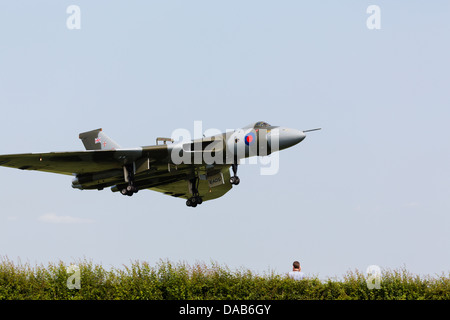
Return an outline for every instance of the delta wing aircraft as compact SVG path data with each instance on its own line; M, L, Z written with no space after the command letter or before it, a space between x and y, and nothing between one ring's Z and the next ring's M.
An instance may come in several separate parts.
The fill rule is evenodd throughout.
M267 156L274 152L288 148L301 142L306 136L306 132L320 130L320 128L302 131L278 126L272 126L265 122L260 121L236 130L209 137L174 143L171 138L156 138L156 145L133 148L122 148L99 129L78 134L87 151L36 153L0 155L0 166L28 170L34 170L69 175L73 175L72 188L84 190L102 190L108 187L114 192L119 192L124 195L131 196L140 190L148 189L160 192L174 197L186 199L186 206L195 207L205 201L221 197L240 182L237 172L239 160L254 156ZM233 175L229 174L231 166Z

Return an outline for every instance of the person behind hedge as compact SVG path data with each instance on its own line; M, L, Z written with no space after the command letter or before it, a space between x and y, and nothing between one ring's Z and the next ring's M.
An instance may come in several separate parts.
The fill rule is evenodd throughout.
M293 270L289 272L289 277L294 280L301 280L304 278L304 274L305 273L301 272L301 267L299 261L294 261L293 264Z

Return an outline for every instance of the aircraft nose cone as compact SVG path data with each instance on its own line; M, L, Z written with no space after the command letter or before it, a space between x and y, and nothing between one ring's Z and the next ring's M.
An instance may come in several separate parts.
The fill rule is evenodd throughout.
M280 150L288 148L297 144L301 142L306 136L304 132L296 129L284 128L280 128L279 135L279 148Z

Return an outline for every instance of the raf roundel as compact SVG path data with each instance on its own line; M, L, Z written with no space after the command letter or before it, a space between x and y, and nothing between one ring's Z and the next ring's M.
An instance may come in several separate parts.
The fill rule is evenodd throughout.
M246 145L250 145L254 142L256 138L255 133L252 132L246 135L244 140Z

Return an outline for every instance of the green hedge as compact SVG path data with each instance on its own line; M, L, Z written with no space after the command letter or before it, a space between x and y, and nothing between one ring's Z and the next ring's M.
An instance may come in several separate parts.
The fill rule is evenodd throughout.
M209 265L198 263L192 266L185 263L174 264L169 261L161 261L153 267L145 262L136 262L118 269L107 270L88 261L73 263L79 267L80 275L80 289L68 289L68 278L75 275L66 269L70 266L62 263L31 267L27 264L16 264L5 258L0 263L0 299L55 300L80 299L98 300L123 299L129 300L140 299L172 299L203 300L208 299L265 300L263 299L280 300L302 299L306 300L341 299L387 300L406 299L450 299L450 278L444 275L433 277L420 277L405 270L382 270L381 289L368 289L365 275L357 271L345 274L342 280L332 280L322 281L316 278L310 278L299 281L290 280L286 275L270 274L262 276L253 273L249 270L233 270L213 263Z

